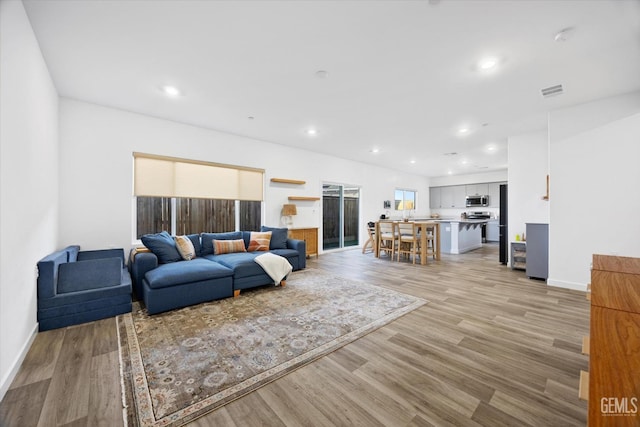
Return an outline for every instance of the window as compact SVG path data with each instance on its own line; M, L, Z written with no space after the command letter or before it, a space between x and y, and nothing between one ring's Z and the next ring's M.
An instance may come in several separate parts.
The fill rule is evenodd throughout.
M395 210L412 210L416 209L416 198L417 192L413 190L399 189L395 189Z
M134 153L134 195L136 199L136 237L165 230L175 235L194 234L205 232L222 232L238 230L255 231L260 229L264 171L260 170L224 165Z

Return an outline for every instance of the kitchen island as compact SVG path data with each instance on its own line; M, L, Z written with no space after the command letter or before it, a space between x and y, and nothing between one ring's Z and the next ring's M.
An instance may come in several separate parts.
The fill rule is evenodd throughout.
M461 254L482 247L482 226L489 221L485 219L467 219L449 220L443 219L438 221L441 225L441 250L443 253L456 254Z

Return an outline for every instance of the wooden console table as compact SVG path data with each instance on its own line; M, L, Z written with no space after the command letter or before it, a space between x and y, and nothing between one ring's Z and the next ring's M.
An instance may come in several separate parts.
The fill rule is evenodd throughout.
M305 241L306 247L306 257L308 258L312 255L318 256L318 228L316 227L314 228L297 228L289 230L289 238Z
M591 278L591 302L589 352L588 395L588 427L603 426L640 426L640 258L599 255L593 255Z

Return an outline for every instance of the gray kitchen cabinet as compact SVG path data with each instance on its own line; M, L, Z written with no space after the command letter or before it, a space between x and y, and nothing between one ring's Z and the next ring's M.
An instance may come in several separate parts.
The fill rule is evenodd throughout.
M465 185L459 185L457 186L452 186L453 198L453 203L452 207L459 208L466 208L466 198L467 194Z
M430 208L432 209L436 209L441 208L441 187L430 187L429 192L430 190Z
M488 186L489 203L489 207L500 208L500 185L505 183L498 182L496 183L489 183Z
M528 277L547 280L548 276L548 248L549 244L548 229L548 224L538 223L527 223L526 226L527 257L526 266L526 273Z
M488 193L488 184L486 183L479 183L477 184L470 184L465 186L466 190L466 195L468 196L479 195L487 195Z
M449 208L454 207L453 188L454 187L448 186L444 186L446 187L441 187L441 198L440 202L442 208Z
M496 220L491 220L487 222L486 238L487 242L498 242L499 240L499 222L496 218Z

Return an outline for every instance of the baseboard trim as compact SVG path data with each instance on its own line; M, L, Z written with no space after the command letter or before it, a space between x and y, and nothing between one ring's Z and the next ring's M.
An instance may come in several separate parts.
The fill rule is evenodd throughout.
M25 343L21 349L18 355L11 366L11 368L2 380L0 384L0 400L4 399L5 396L17 374L38 332L39 325L37 321L29 338Z
M551 279L547 279L547 285L550 286L568 289L576 290L586 292L587 290L587 284L557 280Z

